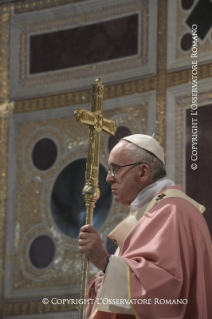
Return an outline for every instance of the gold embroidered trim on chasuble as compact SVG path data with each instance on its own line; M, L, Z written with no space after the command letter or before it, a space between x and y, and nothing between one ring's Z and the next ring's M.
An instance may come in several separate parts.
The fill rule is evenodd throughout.
M163 193L159 195L157 195L149 202L133 214L130 214L112 230L108 236L110 239L114 241L117 245L122 246L125 239L128 234L138 221L141 218L150 210L162 200L170 198L180 198L184 199L188 201L194 206L202 213L205 211L205 207L202 205L198 203L189 197L184 193L181 191L174 189L169 189Z

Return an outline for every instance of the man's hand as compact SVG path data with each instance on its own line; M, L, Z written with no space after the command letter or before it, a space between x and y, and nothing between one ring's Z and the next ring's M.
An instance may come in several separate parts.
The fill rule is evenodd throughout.
M103 247L100 235L93 226L89 225L84 225L81 229L79 236L79 242L78 240L79 246L79 251L82 253L86 253L87 256L92 263L100 270L104 270L105 267L107 263L107 259L109 255L105 250Z

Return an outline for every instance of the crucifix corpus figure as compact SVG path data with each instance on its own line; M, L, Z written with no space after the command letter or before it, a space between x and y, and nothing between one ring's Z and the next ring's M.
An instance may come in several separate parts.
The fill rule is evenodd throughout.
M78 108L74 113L76 120L82 123L89 125L89 145L85 177L85 185L83 189L83 197L85 201L86 213L85 224L89 224L92 225L93 219L93 211L95 204L99 197L99 189L98 185L99 171L99 158L100 136L101 131L114 135L116 131L116 126L114 121L103 118L102 110L103 106L103 99L104 87L101 83L101 79L96 79L95 83L92 84L92 94L91 111L87 111L86 109ZM86 255L87 254L83 254L82 271L81 283L80 292L80 298L85 300L86 296L87 289L88 283L88 273L89 261ZM84 306L82 303L79 310L79 319L85 318Z

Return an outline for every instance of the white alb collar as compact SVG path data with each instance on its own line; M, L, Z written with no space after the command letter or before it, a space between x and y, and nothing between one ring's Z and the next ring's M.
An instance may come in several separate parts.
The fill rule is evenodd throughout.
M169 179L168 179L165 177L151 184L146 187L141 191L130 205L130 213L134 213L136 211L152 199L156 194L160 192L164 189L171 187L175 185L175 183Z

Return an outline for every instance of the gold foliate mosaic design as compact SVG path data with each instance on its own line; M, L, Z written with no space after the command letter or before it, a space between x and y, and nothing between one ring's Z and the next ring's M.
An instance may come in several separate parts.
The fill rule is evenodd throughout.
M79 91L71 93L66 93L54 96L43 97L39 98L16 101L15 107L14 109L14 113L18 113L27 112L35 110L35 111L45 109L50 109L70 105L75 105L83 103L91 103L91 89L86 89L88 90ZM142 93L153 90L157 89L157 81L155 76L151 80L147 78L140 80L121 83L114 85L109 85L104 87L104 100L133 94L136 93Z

